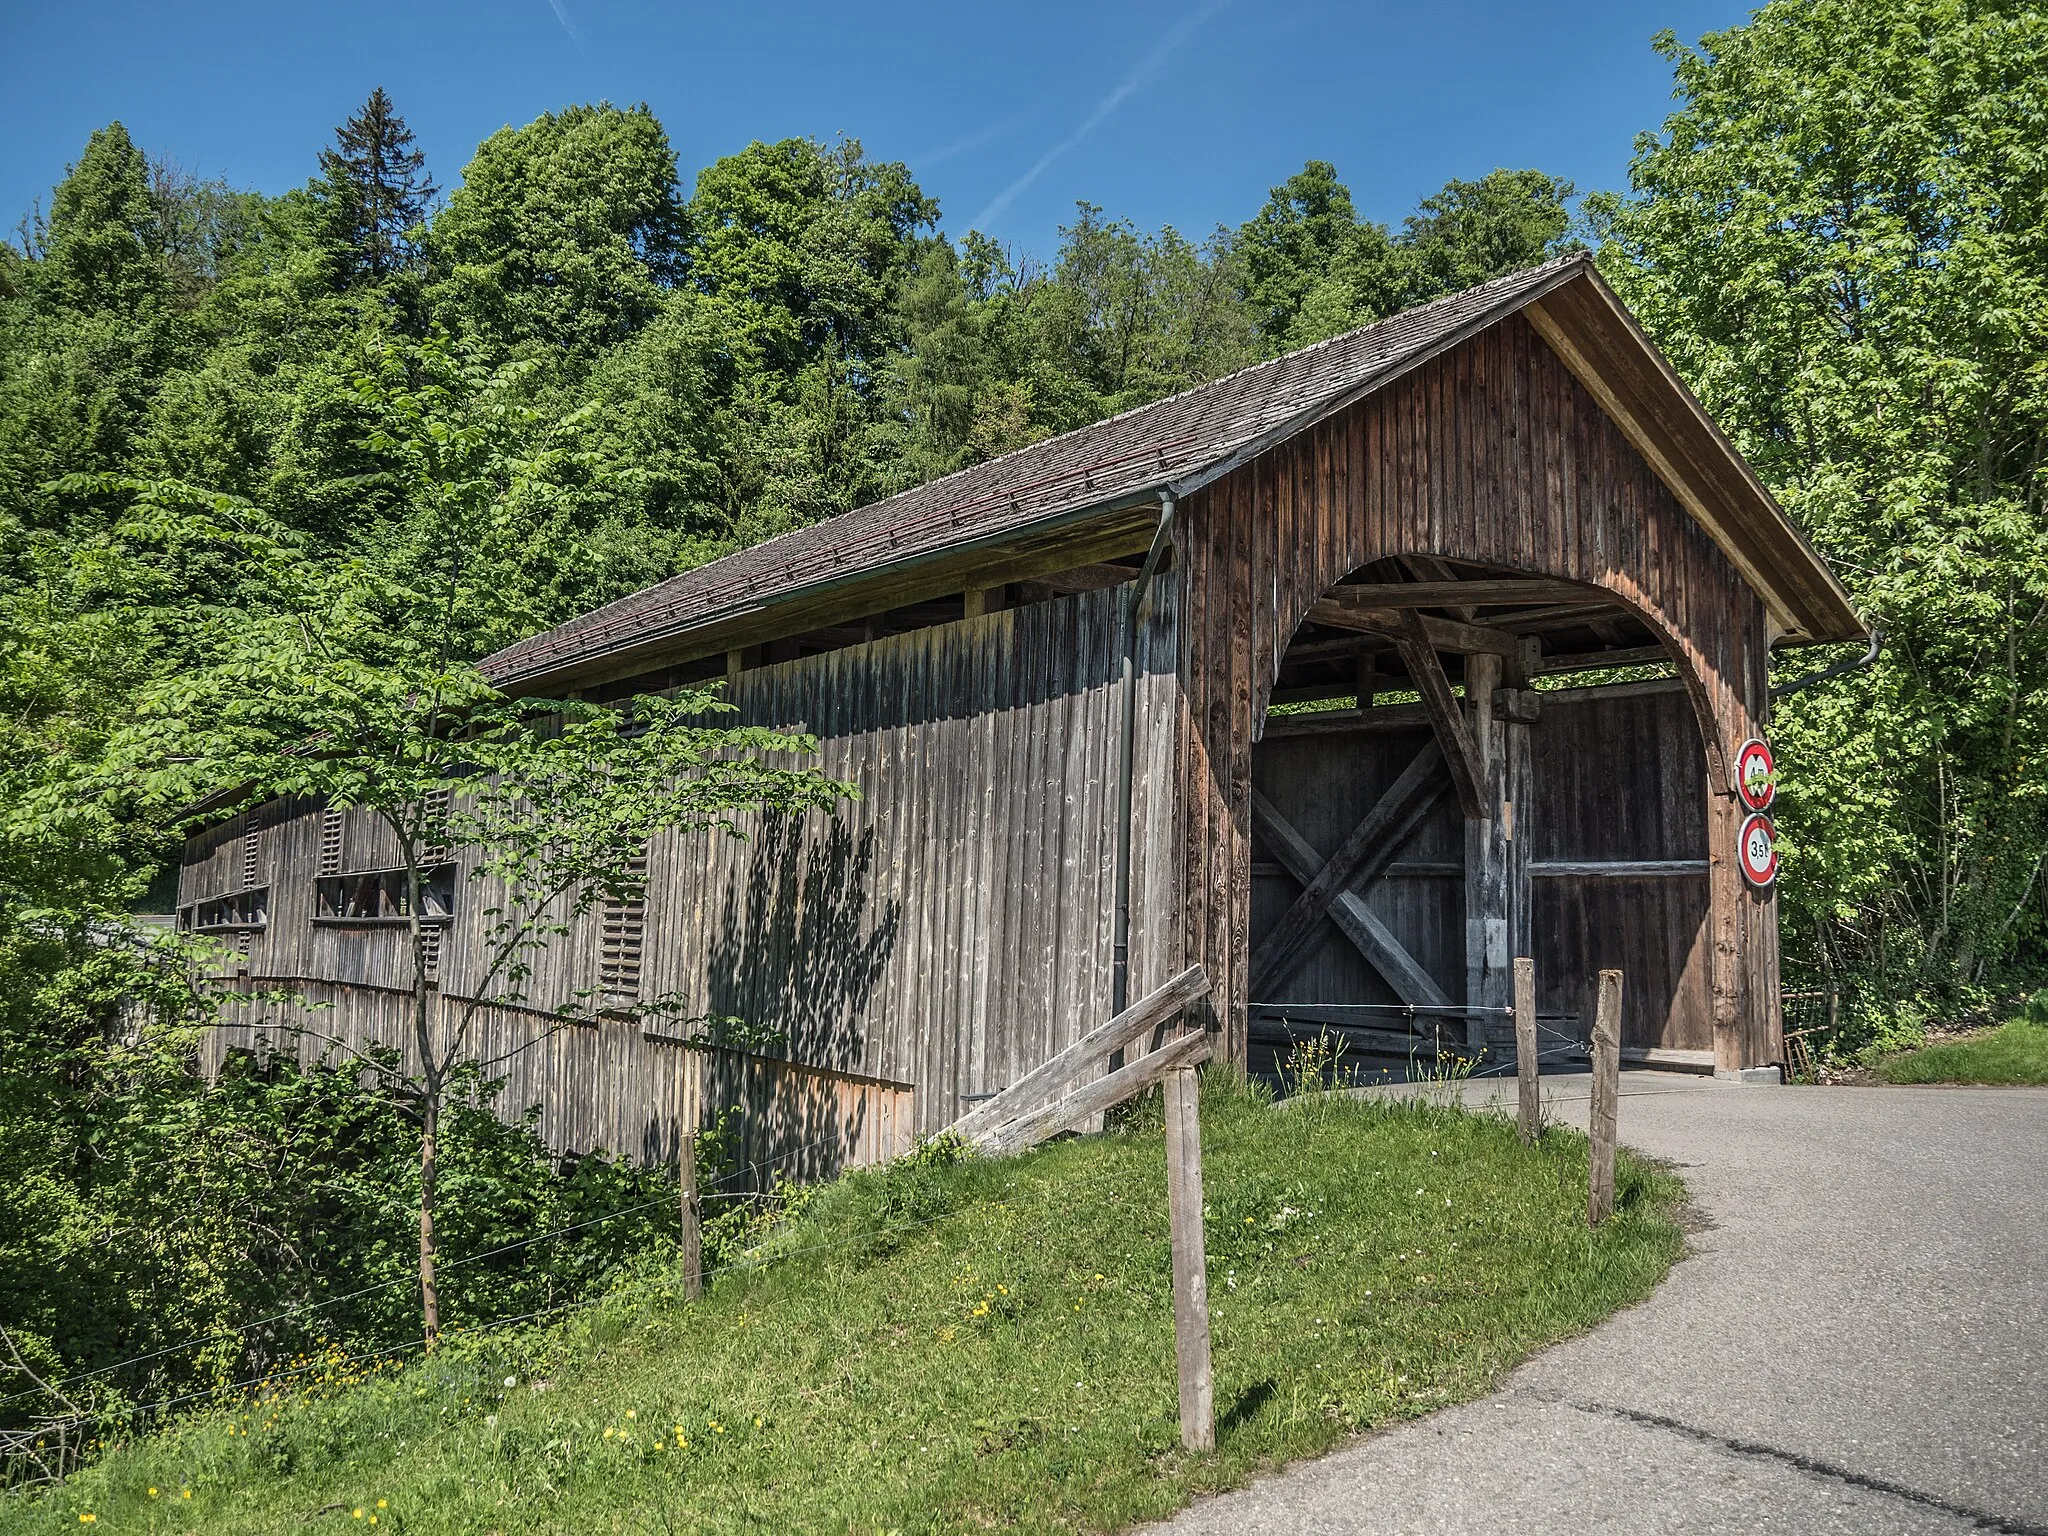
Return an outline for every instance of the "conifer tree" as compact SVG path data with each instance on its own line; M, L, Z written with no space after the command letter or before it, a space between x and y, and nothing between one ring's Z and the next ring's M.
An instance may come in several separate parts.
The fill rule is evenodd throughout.
M336 146L319 154L323 179L315 184L315 194L331 213L338 242L345 248L343 283L366 279L375 283L410 265L415 255L408 233L422 223L437 189L426 171L425 154L381 85L336 132Z
M82 313L116 313L133 323L139 307L156 303L163 295L163 274L153 246L156 222L147 160L118 120L93 133L82 156L55 191L40 264L42 294L46 303Z

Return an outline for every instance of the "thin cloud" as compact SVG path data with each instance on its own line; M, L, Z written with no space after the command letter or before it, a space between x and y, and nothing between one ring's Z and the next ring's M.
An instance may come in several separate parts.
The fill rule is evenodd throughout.
M583 41L562 0L549 0L552 9L562 27L579 49L583 46Z
M1044 152L1026 171L995 196L970 227L986 231L1047 168L1086 139L1117 108L1148 81L1197 28L1228 4L1230 0L1210 0L1205 4L1181 19L1069 135Z
M1018 127L1025 121L1029 113L1010 118L938 148L909 157L907 163L919 170L980 148Z

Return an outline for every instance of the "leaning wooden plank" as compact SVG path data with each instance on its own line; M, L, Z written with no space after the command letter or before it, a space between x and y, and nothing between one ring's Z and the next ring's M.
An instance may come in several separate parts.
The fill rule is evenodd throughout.
M1318 928L1331 900L1344 889L1368 882L1382 871L1422 825L1448 784L1441 772L1441 749L1432 741L1415 757L1319 871L1250 958L1250 988L1256 995L1284 976L1297 953ZM1280 815L1268 802L1254 811L1262 827Z
M1450 1000L1431 975L1409 954L1356 892L1345 891L1332 898L1326 914L1406 1003L1444 1005ZM1305 888L1314 878L1323 862L1317 853L1255 790L1252 797L1255 823L1283 867Z
M1213 1049L1208 1031L1193 1031L1052 1103L989 1129L975 1139L981 1150L990 1155L1008 1155L1023 1151L1104 1111L1147 1089L1176 1067L1194 1066L1208 1059Z
M1105 1061L1109 1056L1170 1020L1175 1014L1208 994L1210 985L1203 965L1195 964L989 1099L955 1121L948 1129L970 1139L1000 1123L1036 1108L1055 1096L1083 1072Z
M1483 819L1488 813L1483 793L1487 778L1481 756L1459 710L1455 696L1418 615L1411 611L1404 613L1397 647L1443 750L1467 820Z

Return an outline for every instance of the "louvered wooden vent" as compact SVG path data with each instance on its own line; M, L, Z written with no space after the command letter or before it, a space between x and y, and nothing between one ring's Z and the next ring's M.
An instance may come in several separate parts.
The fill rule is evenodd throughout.
M248 889L258 885L259 865L259 831L252 825L244 834L242 841L241 888Z
M421 933L424 979L428 981L438 981L444 927L441 923L422 927Z
M640 994L646 904L643 898L627 902L608 897L603 914L599 983L605 1007L624 1008L638 1001ZM644 880L648 863L644 853L634 860L634 874Z
M427 827L444 829L451 801L451 792L446 789L431 791L426 798L426 814L424 821ZM437 864L445 861L449 855L445 841L429 844L425 849L422 856L423 863Z
M342 869L344 820L346 815L340 808L328 807L321 813L318 874L323 877L339 875Z

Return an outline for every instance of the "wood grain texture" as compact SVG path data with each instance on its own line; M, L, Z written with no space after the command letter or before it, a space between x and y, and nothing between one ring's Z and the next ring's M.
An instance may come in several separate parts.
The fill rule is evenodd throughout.
M1599 973L1597 987L1598 994L1592 1038L1592 1080L1589 1127L1589 1225L1598 1226L1613 1215L1619 1086L1620 1024L1624 976L1620 970L1606 968Z
M1013 1155L1091 1120L1153 1086L1178 1068L1191 1069L1209 1058L1212 1050L1211 1037L1206 1031L1191 1031L1046 1105L985 1128L974 1138L981 1151L992 1156Z
M843 1132L854 1154L885 1155L957 1118L960 1095L1000 1090L1109 1017L1120 590L1109 588L1015 608L739 673L727 686L739 722L805 730L819 737L818 767L860 789L836 814L736 818L731 830L657 835L648 848L649 887L638 950L640 998L669 998L680 1018L736 1017L783 1040L773 1055L730 1062L643 1038L622 1020L599 1020L533 1042L545 1013L598 986L605 976L605 914L593 911L548 948L527 988L529 1009L491 1009L482 1032L517 1061L500 1107L512 1115L538 1102L550 1146L671 1159L678 1135L724 1096L775 1126L762 1148ZM401 1034L386 1015L409 978L402 925L320 924L310 918L324 819L314 803L263 809L258 862L276 876L272 922L254 936L251 971L304 979L337 1007L321 1027ZM1141 625L1132 878L1132 987L1149 992L1176 971L1179 900L1172 814L1177 723L1175 592L1162 584ZM485 909L501 893L464 879L441 955L443 998L474 991ZM196 899L240 882L250 818L237 818L192 843L181 885ZM370 817L344 812L344 868L373 868L393 855ZM871 1084L893 1085L886 1113L903 1135L869 1136ZM786 1077L797 1102L771 1115L763 1085Z
M1540 1130L1540 1051L1533 958L1518 955L1513 962L1513 1000L1518 1088L1518 1129L1521 1142L1532 1146Z
M1051 1097L1080 1083L1103 1067L1110 1056L1153 1034L1185 1009L1207 995L1210 987L1201 966L1191 967L1061 1051L992 1098L976 1105L947 1128L956 1134L972 1138L988 1128L1042 1105Z
M1694 735L1688 752L1701 766L1687 811L1696 839L1681 856L1711 859L1703 902L1711 913L1705 950L1676 967L1705 989L1707 1042L1728 1058L1749 1063L1776 1061L1774 899L1746 892L1734 867L1727 763L1736 744L1763 726L1770 618L1756 592L1610 417L1526 320L1512 316L1374 394L1272 448L1262 459L1185 498L1175 534L1185 617L1179 669L1190 736L1182 752L1181 846L1184 850L1187 958L1208 966L1233 1057L1243 1059L1253 890L1233 873L1250 864L1250 760L1281 649L1322 596L1379 558L1417 556L1485 566L1500 574L1567 581L1596 590L1649 628L1673 660ZM1341 493L1295 494L1296 465L1349 464ZM1552 906L1547 927L1598 933L1605 916ZM1276 584L1254 555L1255 545L1289 551L1289 579ZM1664 914L1665 948L1685 948L1690 908ZM1529 899L1542 926L1545 904L1571 882L1545 879ZM1657 797L1616 775L1609 783L1646 802ZM1539 982L1548 988L1558 969L1539 952ZM1597 806L1610 791L1588 786L1584 802Z
M1179 1406L1183 1446L1192 1453L1213 1451L1215 1444L1214 1394L1207 1279L1198 1079L1192 1065L1183 1065L1168 1073L1164 1084L1167 1179Z

